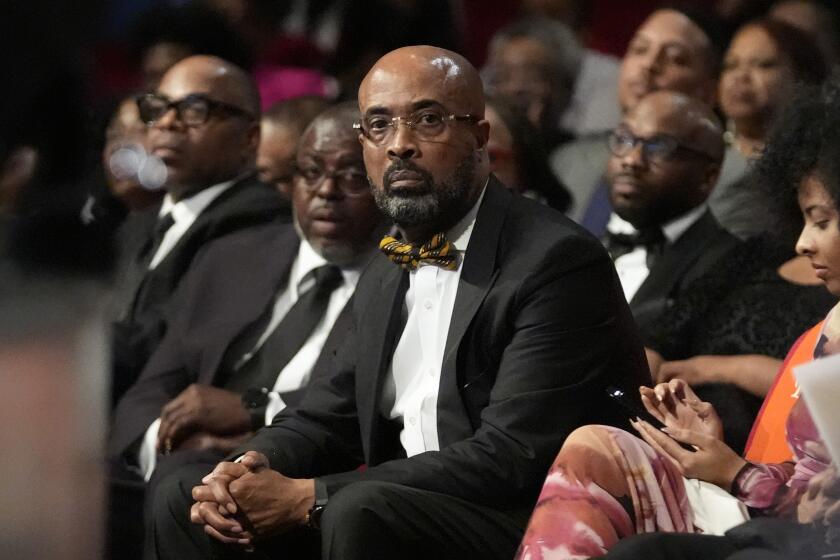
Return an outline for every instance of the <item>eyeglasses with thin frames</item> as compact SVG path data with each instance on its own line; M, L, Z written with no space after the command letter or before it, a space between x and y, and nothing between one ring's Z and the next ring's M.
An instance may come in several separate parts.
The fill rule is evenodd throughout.
M312 194L318 190L328 178L333 179L334 184L346 197L360 197L370 193L370 188L364 168L352 167L344 167L332 170L328 170L320 166L312 164L296 165L295 176L300 178L300 182L308 193Z
M480 119L473 115L458 115L453 113L447 114L434 109L424 109L415 112L406 117L397 116L393 117L377 114L366 116L359 122L353 125L354 129L358 130L369 140L376 145L380 146L390 141L393 137L400 122L416 134L420 140L434 140L443 135L450 123L455 122L477 123Z
M141 120L151 126L161 120L170 109L175 109L177 119L188 127L199 126L207 122L211 115L228 116L243 118L247 120L255 120L255 116L245 110L230 104L213 99L203 94L190 94L179 100L173 101L163 95L155 93L149 93L137 97L137 105Z
M637 145L641 145L643 158L647 161L659 164L672 160L678 152L683 152L705 159L713 159L711 155L683 144L675 137L668 135L658 135L648 138L637 137L625 129L617 129L610 134L608 141L608 145L611 152L618 157L624 157L633 151Z

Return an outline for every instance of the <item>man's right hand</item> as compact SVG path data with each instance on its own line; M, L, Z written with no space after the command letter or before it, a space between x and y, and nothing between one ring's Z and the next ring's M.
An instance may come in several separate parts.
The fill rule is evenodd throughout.
M707 435L719 440L723 441L723 425L713 406L709 403L701 401L686 382L680 379L673 379L666 383L660 383L652 389L644 386L640 387L641 400L646 409L658 420L668 428L683 429Z
M249 431L251 426L250 416L241 403L241 397L236 393L207 385L193 384L182 391L178 396L163 407L160 417L161 421L158 433L158 449L162 451L175 449L183 439L193 433L203 431L216 435L228 435L239 434Z

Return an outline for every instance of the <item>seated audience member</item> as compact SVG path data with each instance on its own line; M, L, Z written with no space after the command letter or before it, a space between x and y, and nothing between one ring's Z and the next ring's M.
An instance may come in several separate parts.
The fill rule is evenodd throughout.
M784 22L799 29L813 39L820 50L827 65L832 68L840 62L840 12L834 0L780 0L775 2L768 13L768 17Z
M521 7L523 12L530 15L547 17L561 22L569 26L582 46L582 57L569 104L561 117L560 127L576 136L601 133L612 129L621 116L617 98L617 86L620 63L614 56L585 47L591 37L591 27L594 22L595 10L594 4L587 0L522 0Z
M726 40L719 31L718 22L695 10L668 8L655 11L637 30L622 61L618 84L618 100L623 114L633 108L640 99L651 92L663 89L674 90L694 97L710 105L714 103L718 77ZM571 189L574 203L571 216L597 235L603 234L610 210L604 176L610 153L606 143L609 131L599 134L589 135L563 145L551 155L552 166L559 179Z
M367 185L360 145L351 125L358 120L358 107L344 104L318 115L303 135L297 157L297 171L292 192L296 222L303 236L300 240L291 224L276 223L239 232L210 243L186 276L172 302L168 332L135 384L122 398L116 410L108 453L147 480L162 460L171 464L205 461L209 469L287 405L297 403L313 375L318 375L341 343L349 326L349 309L342 311L353 292L361 269L375 251L381 220Z
M301 135L310 122L330 104L326 99L314 96L304 96L276 103L264 112L261 121L261 137L256 161L259 179L264 182L274 185L284 197L290 198L296 152Z
M672 532L720 534L748 518L747 506L752 514L796 520L797 510L809 501L808 480L828 467L828 455L816 451L823 446L806 406L793 389L791 369L799 363L824 356L840 337L839 305L832 310L824 322L810 330L792 350L758 420L744 459L722 442L723 422L710 404L701 401L684 381L676 379L652 389L639 388L645 408L667 427L664 432L640 418L634 424L642 439L608 426L586 426L568 437L548 476L520 550L519 558L564 557L597 557L624 538L637 533ZM809 259L831 295L840 296L840 192L835 155L840 148L840 105L835 84L821 95L811 91L790 108L790 120L782 118L779 125L798 122L794 130L777 125L757 169L762 180L773 183L793 207L795 198L805 221L795 249ZM680 558L720 558L705 549L698 557L687 549ZM774 440L786 439L789 450L780 455ZM680 447L679 442L694 446L694 451ZM778 426L774 417L786 420Z
M115 300L117 317L113 342L114 364L113 394L115 400L132 384L165 331L163 318L171 295L196 254L206 242L222 235L278 219L288 219L288 209L275 189L256 180L254 168L259 136L259 98L251 79L242 69L215 57L193 56L176 63L164 76L157 91L138 97L140 116L147 124L148 151L164 163L166 194L161 203L129 217L124 225L125 243L122 249L127 261L120 272Z
M497 97L486 101L485 115L490 127L490 134L487 149L491 172L506 186L528 197L539 201L561 212L566 212L571 202L571 198L566 188L556 178L548 164L547 153L539 135L524 115Z
M720 107L727 120L727 150L722 174L731 180L719 182L710 197L709 204L712 212L724 228L740 238L745 239L773 228L766 218L769 205L766 194L762 189L757 189L745 177L749 161L760 155L772 120L784 104L790 100L796 82L814 85L820 84L825 78L827 71L819 51L804 33L784 23L768 19L761 19L746 24L737 31L726 53L720 79L719 94Z
M352 325L328 373L310 386L302 402L279 413L273 423L231 454L238 462L221 462L213 471L187 466L160 482L153 506L152 552L159 558L203 558L215 551L231 556L250 548L276 557L353 559L458 557L511 558L544 473L564 436L595 417L621 423L623 415L603 394L610 383L628 387L649 377L638 337L608 256L600 245L561 214L507 190L488 171L485 150L489 133L479 73L462 56L439 48L422 46L394 50L376 62L359 88L360 138L372 191L379 209L397 225L360 279L353 299Z
M613 258L625 295L643 334L655 325L663 311L679 299L685 287L711 269L722 255L739 242L721 227L708 209L706 201L718 178L724 147L720 126L713 112L701 102L677 93L662 91L649 94L638 102L612 134L609 142L612 155L608 163L609 194L613 208L606 245Z
M689 383L700 398L711 403L725 421L724 441L737 452L742 452L761 404L771 386L786 353L803 331L824 317L835 301L823 287L806 257L793 255L793 242L765 235L754 238L727 253L704 275L686 288L678 301L661 315L645 338L651 370L655 381L666 382L677 377ZM773 221L774 228L780 228L780 216Z
M561 116L569 104L581 66L583 51L572 31L563 23L545 18L534 17L518 21L498 31L490 42L487 63L483 72L489 94L503 98L523 112L533 126L543 137L547 147L551 149L572 138L571 133L560 129Z

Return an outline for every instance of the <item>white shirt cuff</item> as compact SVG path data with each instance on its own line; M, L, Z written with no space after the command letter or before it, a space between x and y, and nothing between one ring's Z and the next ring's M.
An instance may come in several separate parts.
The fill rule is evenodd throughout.
M282 411L286 407L286 403L282 399L278 393L273 391L268 393L269 400L266 406L265 419L265 425L267 426L271 424L275 415Z
M138 453L138 463L142 477L148 482L156 466L157 453L157 439L161 420L158 418L150 425L145 434Z

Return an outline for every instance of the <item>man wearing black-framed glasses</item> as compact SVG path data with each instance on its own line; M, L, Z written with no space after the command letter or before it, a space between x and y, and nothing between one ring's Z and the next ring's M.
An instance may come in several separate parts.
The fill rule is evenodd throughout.
M219 58L207 56L193 56L180 61L165 74L156 91L138 96L136 100L141 119L146 125L147 162L139 166L138 175L145 169L156 169L160 175L155 182L161 184L166 193L161 204L129 216L125 226L124 262L119 272L115 315L113 396L115 400L133 383L164 331L163 317L170 296L189 267L193 258L206 242L221 235L278 219L289 220L289 207L274 190L255 178L255 164L259 133L260 104L256 86L245 71Z
M610 201L614 210L607 228L606 244L614 260L623 288L637 322L644 333L658 320L660 314L678 298L682 288L708 270L724 252L736 244L737 240L720 226L708 209L706 202L718 179L724 151L721 129L717 117L700 101L675 92L659 91L642 98L625 116L621 123L609 136L608 143L611 154L607 167Z

